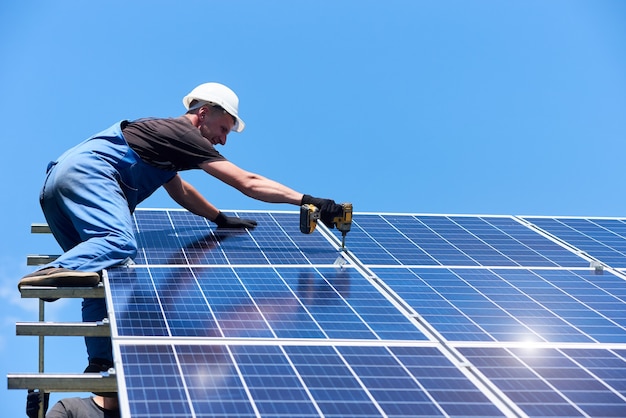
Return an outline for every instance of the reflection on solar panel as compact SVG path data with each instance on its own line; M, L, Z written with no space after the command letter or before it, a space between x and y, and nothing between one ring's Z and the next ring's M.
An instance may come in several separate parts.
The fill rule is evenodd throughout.
M135 417L363 417L396 416L499 417L503 416L626 417L626 275L619 269L626 268L626 221L619 219L520 218L507 216L463 216L355 213L345 252L339 251L339 234L320 225L312 235L300 234L296 212L250 212L238 214L256 219L260 225L253 231L216 230L212 224L183 210L141 210L135 216L140 253L135 265L108 270L105 278L123 415Z

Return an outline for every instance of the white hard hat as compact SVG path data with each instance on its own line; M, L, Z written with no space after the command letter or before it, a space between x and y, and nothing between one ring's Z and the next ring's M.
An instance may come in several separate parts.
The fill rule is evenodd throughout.
M228 113L235 118L235 123L233 127L233 131L238 132L244 131L245 123L238 115L238 106L239 100L236 94L229 88L219 83L209 82L200 85L196 87L187 95L182 99L186 109L190 111L190 104L194 99L199 101L203 106L207 102L215 104L220 106Z

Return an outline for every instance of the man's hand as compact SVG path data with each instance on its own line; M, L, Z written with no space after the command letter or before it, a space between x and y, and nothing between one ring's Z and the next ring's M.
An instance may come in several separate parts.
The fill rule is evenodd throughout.
M41 392L29 389L27 394L26 411L26 415L30 418L38 418L39 414L39 409L42 396ZM44 415L47 410L48 406L49 398L50 394L45 392L44 397Z
M255 220L251 220L234 217L230 217L225 215L220 211L218 215L213 221L218 227L218 229L245 229L243 228L253 229L257 226L257 222Z
M317 207L320 211L320 219L328 228L333 229L335 226L333 222L333 218L339 217L343 215L343 206L336 203L333 199L328 199L318 198L305 194L302 199L301 204L311 204Z

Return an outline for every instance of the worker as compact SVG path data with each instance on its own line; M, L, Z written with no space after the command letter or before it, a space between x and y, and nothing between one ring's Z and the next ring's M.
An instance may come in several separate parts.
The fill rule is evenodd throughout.
M64 398L55 403L51 409L46 413L47 407L47 401L44 407L44 413L46 418L115 418L120 417L119 403L117 396L108 397L98 395L94 395L89 397L83 398L78 397ZM26 415L30 418L38 418L40 406L41 396L40 392L33 391L29 391L26 408Z
M312 204L320 208L320 221L333 228L332 218L342 215L343 208L333 200L313 197L299 192L266 177L244 170L228 160L214 148L218 145L225 145L230 132L243 132L245 125L238 112L239 100L236 94L224 84L211 82L199 85L182 99L187 113L175 118L150 118L119 122L70 149L49 164L40 197L41 206L52 233L64 252L59 258L21 279L17 286L94 286L99 283L103 269L132 262L138 252L131 216L137 206L162 185L175 202L184 208L215 223L218 228L252 229L258 224L253 220L227 216L207 200L189 183L181 178L179 171L200 169L252 198L266 202L298 205ZM111 339L105 337L85 337L89 364L85 372L107 371L112 365ZM103 299L83 299L82 316L84 322L100 321L107 317L106 305Z

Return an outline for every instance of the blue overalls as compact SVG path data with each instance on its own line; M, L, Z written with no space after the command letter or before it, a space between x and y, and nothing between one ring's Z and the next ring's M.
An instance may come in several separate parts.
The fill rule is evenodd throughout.
M48 165L46 179L40 195L40 201L45 217L56 240L64 251L60 257L45 267L62 267L74 270L96 272L135 259L137 246L133 230L132 213L138 204L175 176L176 172L162 170L147 164L129 147L122 133L122 121L82 142ZM103 359L113 361L110 338L97 337L85 337L89 359ZM82 306L83 321L88 322L100 321L108 316L104 299L84 299Z

